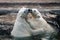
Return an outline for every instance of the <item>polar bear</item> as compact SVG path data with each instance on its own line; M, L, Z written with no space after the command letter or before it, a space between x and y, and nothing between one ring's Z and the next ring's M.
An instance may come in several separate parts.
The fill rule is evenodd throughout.
M11 33L12 36L14 36L15 38L17 38L16 40L18 40L18 38L30 37L30 36L40 35L41 36L41 40L50 40L51 37L53 33L53 35L56 34L56 30L50 26L42 17L41 13L37 9L31 9L33 11L31 12L33 18L31 19L26 16L30 13L30 11L27 10L31 10L29 8L21 8L18 13L17 16L13 29ZM27 40L26 38L25 40ZM24 40L24 39L21 39ZM28 40L30 40L28 39ZM20 39L19 40L20 40Z
M29 10L28 12L29 8L21 8L18 13L17 16L13 29L11 33L12 36L20 38L32 36L32 34L40 34L38 33L43 32L43 28L42 30L41 28L36 30L32 29L26 20L26 18L29 12Z
M29 24L33 27L32 28L37 30L38 29L43 29L43 31L37 34L41 35L40 36L41 40L58 40L54 38L56 37L54 36L56 36L58 31L55 29L44 20L41 14L38 10L34 8L33 10L32 8L32 14L33 18L29 19L31 18L27 18L28 24ZM34 34L34 32L31 34L36 35L37 35L36 31Z

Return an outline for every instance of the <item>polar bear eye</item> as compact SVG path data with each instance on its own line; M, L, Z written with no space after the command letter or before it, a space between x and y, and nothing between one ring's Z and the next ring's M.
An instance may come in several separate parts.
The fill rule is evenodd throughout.
M26 11L24 11L25 14L29 14L28 13L27 9Z
M36 10L33 11L36 12Z
M23 12L26 13L26 11Z

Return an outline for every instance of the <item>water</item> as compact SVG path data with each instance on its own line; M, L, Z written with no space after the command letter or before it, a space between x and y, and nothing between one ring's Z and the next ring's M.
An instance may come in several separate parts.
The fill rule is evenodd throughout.
M4 36L0 36L0 40L40 40L40 36L35 36L25 37L21 38L15 37Z

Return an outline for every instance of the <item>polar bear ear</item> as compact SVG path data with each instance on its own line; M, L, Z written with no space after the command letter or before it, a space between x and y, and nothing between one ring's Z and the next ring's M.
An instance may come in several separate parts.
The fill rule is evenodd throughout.
M36 8L32 9L32 15L36 17L37 18L41 18L42 16L40 12L36 9L34 9Z

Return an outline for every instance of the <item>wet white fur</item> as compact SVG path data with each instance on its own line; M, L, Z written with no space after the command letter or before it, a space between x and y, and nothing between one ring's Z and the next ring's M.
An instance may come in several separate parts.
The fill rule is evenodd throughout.
M22 17L25 16L26 13L23 12L27 10L27 8L21 8L18 13L17 16L13 29L11 33L12 36L17 37L21 37L30 36L29 29L28 31L29 26L26 22L24 18Z
M31 19L28 18L26 22L25 17L27 17L27 13L29 12L27 11L28 10L28 8L21 8L18 13L18 11L17 17L12 32L11 32L11 35L13 35L14 37L27 37L32 35L38 35L38 34L42 35L43 37L41 38L42 40L49 40L49 38L51 37L52 33L54 35L56 31L55 31L55 29L50 26L49 24L42 18L41 13L37 9L32 9L32 14L33 16L37 16L35 18L31 20ZM28 22L30 22L30 24ZM30 26L32 26L32 28ZM34 28L33 30L32 28ZM24 12L24 11L26 11ZM27 12L25 13L25 12ZM40 16L40 17L39 17ZM28 22L27 21L28 21ZM44 35L43 35L44 34Z
M30 27L30 25L26 22L25 17L26 17L28 12L27 12L28 8L21 8L18 13L17 16L13 29L11 33L12 36L17 37L26 37L31 36L31 34L35 32L38 33L39 31L40 30L41 31L43 29L34 30ZM24 13L25 11L26 13Z
M33 28L36 29L43 29L43 31L39 33L42 37L40 38L43 40L51 40L54 39L55 40L54 37L57 33L56 29L55 29L46 22L43 18L40 12L36 9L32 9L32 15L35 17L33 19L29 19L28 17L28 21ZM33 35L38 35L35 33L33 33ZM52 38L53 39L51 39L51 38Z

